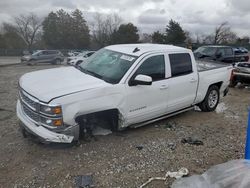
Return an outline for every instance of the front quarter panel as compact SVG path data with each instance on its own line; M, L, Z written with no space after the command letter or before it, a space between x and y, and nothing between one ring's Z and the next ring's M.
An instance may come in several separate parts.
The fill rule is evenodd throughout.
M123 84L119 84L115 85L111 85L103 88L92 89L61 97L53 100L52 102L56 104L61 104L62 106L63 116L63 120L65 124L70 125L76 125L75 118L78 116L96 112L112 109L118 109L122 115L123 113L124 115L124 109L121 109L118 107L122 105L120 105L123 101L123 92L124 88Z

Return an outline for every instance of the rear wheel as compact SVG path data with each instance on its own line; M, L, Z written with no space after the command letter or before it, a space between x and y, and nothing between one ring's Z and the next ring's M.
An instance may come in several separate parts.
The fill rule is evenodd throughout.
M211 86L210 86L208 90L204 100L199 104L200 109L205 112L207 112L214 111L216 108L219 102L219 98L220 98L219 94L219 90L218 86L214 85L213 85Z
M55 59L54 63L52 64L61 64L61 60L59 59Z

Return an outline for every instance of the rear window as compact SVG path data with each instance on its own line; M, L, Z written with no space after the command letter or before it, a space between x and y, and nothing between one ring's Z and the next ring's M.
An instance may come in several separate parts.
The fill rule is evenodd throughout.
M176 54L169 54L170 63L171 69L172 77L179 76L191 73L193 72L192 67L192 63L190 55L187 53L180 53Z
M48 54L57 54L59 52L57 51L48 51Z

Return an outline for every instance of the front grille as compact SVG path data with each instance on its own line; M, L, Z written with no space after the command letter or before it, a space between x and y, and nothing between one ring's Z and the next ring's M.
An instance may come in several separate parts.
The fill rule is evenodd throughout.
M30 109L24 104L22 104L23 110L25 114L26 115L32 120L36 123L40 121L40 118L38 114Z
M25 104L29 106L34 110L36 110L37 109L37 105L38 103L28 97L27 94L24 94L23 91L20 91L20 95L21 99L24 103L27 103Z
M34 100L31 99L33 98L28 95L30 94L28 94L21 89L19 90L21 91L19 91L21 103L24 114L28 117L35 123L39 123L40 119L40 117L37 110L39 106L38 107L38 102L37 102Z

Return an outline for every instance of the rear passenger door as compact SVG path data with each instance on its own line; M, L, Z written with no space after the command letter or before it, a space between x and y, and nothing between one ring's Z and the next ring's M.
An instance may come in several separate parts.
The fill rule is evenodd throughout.
M49 56L48 51L42 51L42 53L39 58L40 60L40 62L44 63L48 62Z
M168 58L170 66L171 72L171 76L169 79L169 91L167 108L168 112L172 112L188 107L192 105L195 99L198 82L198 75L196 71L193 71L197 69L196 68L192 63L191 57L189 53L173 53L168 55Z

